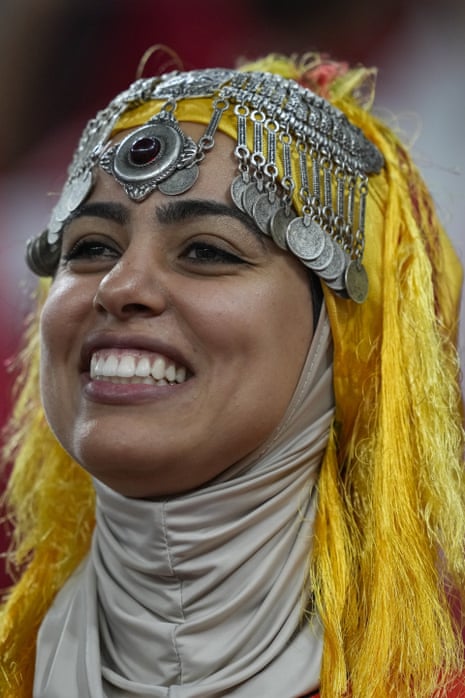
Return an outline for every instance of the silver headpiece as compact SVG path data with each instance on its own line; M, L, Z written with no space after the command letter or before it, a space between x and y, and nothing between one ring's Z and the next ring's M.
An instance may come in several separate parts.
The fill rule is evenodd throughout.
M224 111L233 107L237 122L236 157L239 171L231 185L231 196L236 206L253 218L260 230L271 237L279 247L289 250L339 295L363 302L369 289L367 275L363 266L365 209L368 190L368 175L379 172L383 165L383 158L379 151L345 115L324 99L293 81L268 73L212 69L188 72L173 72L160 77L137 80L91 120L84 131L70 167L67 180L46 232L28 245L28 263L37 274L52 274L59 252L61 231L64 223L91 192L96 165L113 175L133 201L142 201L156 189L167 195L181 194L191 188L197 179L199 164L214 144L214 136ZM175 116L176 106L180 100L198 97L212 97L212 116L205 131L197 143L184 134ZM166 102L160 112L128 135L117 145L107 146L113 130L122 113L152 99ZM297 195L302 213L298 216L292 203Z

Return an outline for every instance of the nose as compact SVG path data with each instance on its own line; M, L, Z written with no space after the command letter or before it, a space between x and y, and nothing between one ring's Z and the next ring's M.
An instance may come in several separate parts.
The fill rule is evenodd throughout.
M93 301L94 307L98 312L109 314L120 319L127 319L135 315L147 317L163 313L167 306L168 294L157 273L155 260L141 251L137 254L133 254L127 249L115 265L100 281Z

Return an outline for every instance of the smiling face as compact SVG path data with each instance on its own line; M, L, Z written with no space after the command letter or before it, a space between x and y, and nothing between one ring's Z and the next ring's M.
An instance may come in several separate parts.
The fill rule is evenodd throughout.
M199 179L188 193L170 198L154 191L143 203L133 203L111 176L100 171L92 194L64 230L60 264L43 311L41 321L41 391L47 418L60 443L84 468L111 487L127 496L148 497L170 495L199 487L260 446L277 427L292 397L311 341L312 315L309 283L305 267L256 230L252 221L233 206L228 189L235 173L232 139L218 132L215 146L201 165ZM183 130L196 138L200 128L184 123Z

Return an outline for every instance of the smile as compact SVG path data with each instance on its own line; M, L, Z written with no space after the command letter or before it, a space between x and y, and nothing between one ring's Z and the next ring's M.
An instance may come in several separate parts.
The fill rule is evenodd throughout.
M183 383L187 378L187 369L183 366L179 365L159 354L136 353L119 349L120 350L99 350L92 354L90 365L90 379L115 383L158 385L171 385Z

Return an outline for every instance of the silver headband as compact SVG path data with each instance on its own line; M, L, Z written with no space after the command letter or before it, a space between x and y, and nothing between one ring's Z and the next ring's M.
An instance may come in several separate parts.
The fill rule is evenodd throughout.
M325 100L293 81L268 73L211 69L188 72L173 72L160 77L137 80L91 120L84 131L68 172L68 178L45 233L28 244L28 263L36 273L49 275L58 257L62 225L84 201L92 188L97 164L114 177L133 201L142 201L156 189L167 195L181 194L191 188L197 179L199 165L214 144L214 136L224 111L232 107L238 121L235 151L239 172L231 184L231 196L236 206L253 218L259 229L280 247L290 251L339 295L363 302L368 292L368 278L363 266L365 209L368 190L368 175L379 172L384 162L380 152L344 114ZM212 113L209 124L197 143L184 134L175 116L177 102L185 98L212 97ZM117 145L108 145L113 129L123 113L150 100L160 100L166 102L160 112L128 135ZM297 215L291 203L297 194L302 215ZM249 132L252 136L252 152L246 143ZM298 166L291 154L297 154ZM277 167L280 160L282 177Z

